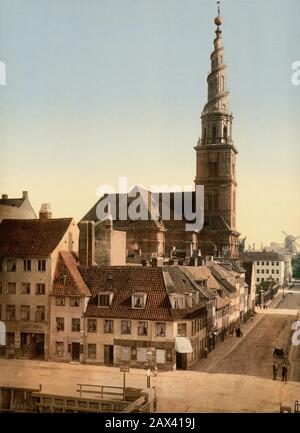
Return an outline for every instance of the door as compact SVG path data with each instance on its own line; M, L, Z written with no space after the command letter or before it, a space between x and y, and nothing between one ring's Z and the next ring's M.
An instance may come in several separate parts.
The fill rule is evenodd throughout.
M72 343L72 361L79 361L80 359L80 343Z
M176 352L176 367L177 369L181 369L186 370L187 366L187 355L186 353L182 353Z
M107 364L112 365L113 363L113 345L104 345L104 363Z

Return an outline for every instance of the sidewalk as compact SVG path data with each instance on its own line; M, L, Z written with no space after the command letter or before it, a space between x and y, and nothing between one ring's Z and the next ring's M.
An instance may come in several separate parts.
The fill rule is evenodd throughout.
M264 313L269 310L264 310L263 308L255 307L255 311L257 314L251 318L244 324L241 327L243 337L230 336L230 335L225 338L224 342L218 343L215 349L210 352L207 359L203 358L196 363L192 368L194 371L208 372L213 369L216 364L233 351L241 342L246 335L253 330L253 329L259 322L264 316ZM282 299L282 292L283 291L279 290L275 297L267 303L269 309L274 309Z

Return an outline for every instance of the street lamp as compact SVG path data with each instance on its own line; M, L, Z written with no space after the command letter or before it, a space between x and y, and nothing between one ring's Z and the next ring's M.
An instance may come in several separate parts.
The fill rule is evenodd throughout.
M151 370L153 373L155 377L157 374L157 368L155 364L153 362L153 353L150 349L147 353L148 362L147 377L147 388L150 388L151 386Z

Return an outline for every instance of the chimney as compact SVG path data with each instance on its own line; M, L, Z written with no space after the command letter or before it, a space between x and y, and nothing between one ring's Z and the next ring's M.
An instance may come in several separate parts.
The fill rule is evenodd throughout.
M25 199L29 198L28 197L28 191L23 191L22 193L22 197Z
M47 220L52 218L51 205L48 203L43 203L41 206L41 208L39 214L39 219L42 220Z
M8 195L6 194L2 194L2 199L8 199Z
M91 266L95 264L95 225L94 221L81 221L78 225L80 233L79 236L79 261L81 265L86 266Z

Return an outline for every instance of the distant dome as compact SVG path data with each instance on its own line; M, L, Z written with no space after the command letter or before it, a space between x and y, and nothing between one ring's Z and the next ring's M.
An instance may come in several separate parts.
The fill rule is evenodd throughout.
M221 16L218 15L215 19L214 22L217 26L220 26L222 24L222 20Z

